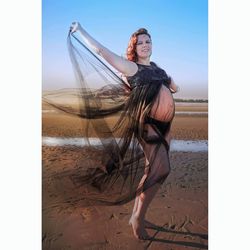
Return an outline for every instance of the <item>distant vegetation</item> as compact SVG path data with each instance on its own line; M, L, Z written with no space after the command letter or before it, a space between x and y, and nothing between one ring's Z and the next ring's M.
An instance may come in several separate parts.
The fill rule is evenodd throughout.
M182 102L197 103L208 103L208 100L206 99L174 99L176 103L177 102Z

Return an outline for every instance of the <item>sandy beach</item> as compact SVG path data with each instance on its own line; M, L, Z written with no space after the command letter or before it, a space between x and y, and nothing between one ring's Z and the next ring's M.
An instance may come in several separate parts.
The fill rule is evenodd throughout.
M171 249L175 250L190 249L208 249L208 152L171 152L170 157L172 169L170 175L161 187L148 210L146 219L152 223L147 230L152 239L143 241L137 240L133 235L132 228L128 224L133 206L133 201L121 206L92 206L90 202L83 201L72 204L69 198L68 202L61 202L61 198L76 196L71 181L64 178L62 183L53 176L61 177L69 171L76 171L79 165L89 157L96 157L76 146L70 146L53 147L42 145L42 174L43 180L42 195L43 199L42 216L42 243L43 249L135 249ZM172 138L182 140L208 140L208 126L207 103L198 104L176 103L176 116L172 125ZM82 120L53 109L43 103L42 126L42 135L53 137L75 137L84 136L84 124ZM110 117L110 124L115 123L115 117ZM82 196L79 192L79 202Z

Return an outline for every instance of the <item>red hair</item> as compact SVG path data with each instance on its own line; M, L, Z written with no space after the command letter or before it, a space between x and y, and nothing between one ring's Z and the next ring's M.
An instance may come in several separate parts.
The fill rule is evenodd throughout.
M136 49L136 45L138 40L138 36L143 34L147 35L151 40L151 37L147 30L145 28L141 28L139 29L131 35L128 46L126 51L127 59L130 61L137 62L138 57L137 56Z

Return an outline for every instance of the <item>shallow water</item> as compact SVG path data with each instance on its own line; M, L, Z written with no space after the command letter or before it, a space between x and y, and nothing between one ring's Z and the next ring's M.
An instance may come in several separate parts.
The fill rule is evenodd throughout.
M208 112L204 111L175 111L175 115L186 115L199 116L208 115ZM59 113L59 111L55 110L42 110L42 113Z
M170 146L170 151L185 152L207 152L208 150L208 141L206 140L172 140ZM89 145L88 144L85 138L73 138L53 137L44 137L43 136L42 141L43 146L52 146L50 147L59 146L74 146L83 147L87 145ZM101 141L97 138L90 138L89 140L91 144L92 145L97 146L101 145ZM119 138L117 138L118 142Z
M200 106L207 107L208 105L208 103L196 102L175 102L175 105L178 106Z
M188 115L197 116L208 115L208 112L205 112L201 111L203 112L197 111L198 112L192 111L175 111L175 115Z

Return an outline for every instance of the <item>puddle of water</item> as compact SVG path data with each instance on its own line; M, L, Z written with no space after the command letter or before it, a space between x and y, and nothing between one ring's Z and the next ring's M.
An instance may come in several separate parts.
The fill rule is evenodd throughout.
M172 140L171 143L170 147L170 151L185 152L207 152L208 150L208 141L206 140ZM42 140L42 144L45 146L52 146L50 147L57 146L74 146L83 147L88 145L86 138L72 138L52 137L43 137ZM102 144L101 143L100 139L96 138L90 138L89 140L92 146L99 146ZM116 138L117 141L119 141L119 138Z
M178 151L185 152L207 152L208 150L208 141L206 140L172 140L170 146L170 151L175 151L180 152Z

